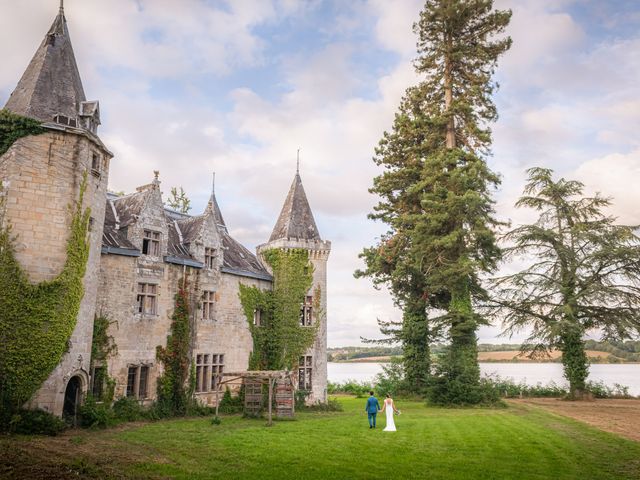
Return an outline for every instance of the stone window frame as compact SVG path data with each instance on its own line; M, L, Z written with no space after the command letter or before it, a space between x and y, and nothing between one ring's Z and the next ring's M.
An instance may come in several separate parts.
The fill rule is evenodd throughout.
M313 295L306 295L302 304L300 308L300 325L306 327L312 326L313 322Z
M195 393L205 393L216 390L219 385L219 379L224 371L224 360L225 354L220 353L216 354L202 353L198 353L195 358L196 370L196 384Z
M127 380L125 392L125 396L141 400L148 398L149 390L148 385L149 381L150 365L146 364L129 364L127 371Z
M298 389L301 390L310 392L312 390L313 368L313 355L302 355L299 360L298 373Z
M157 315L158 309L158 289L159 285L157 283L139 282L137 284L136 301L137 309L137 313L141 315Z
M204 260L205 268L211 270L215 269L214 268L215 254L215 249L212 247L205 247Z
M161 250L161 244L162 236L161 232L153 230L147 229L143 229L143 233L142 254L156 257L160 256Z
M215 320L215 296L216 292L211 290L204 290L202 294L202 320Z
M102 172L102 156L98 152L91 150L91 173L95 176L99 178Z
M102 371L106 373L107 369L106 365L95 365L91 368L90 375L90 390L93 397L97 399L102 397L104 390L104 376L99 376L103 381L101 382L96 382L97 378L97 371Z

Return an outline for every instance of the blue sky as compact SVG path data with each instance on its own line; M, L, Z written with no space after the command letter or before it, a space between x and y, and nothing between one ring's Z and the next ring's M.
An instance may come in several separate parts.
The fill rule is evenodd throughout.
M251 248L267 240L293 176L297 148L301 148L301 174L322 235L334 243L329 268L329 345L358 344L360 336L376 335L376 318L397 319L400 315L385 291L375 291L367 280L354 280L351 273L360 266L357 253L385 229L365 219L376 199L366 192L378 170L371 160L376 143L391 123L404 89L417 81L410 64L416 49L411 27L423 3L419 0L246 0L224 1L184 0L65 0L67 18L87 97L100 100L103 119L100 135L114 153L110 176L111 189L130 191L152 179L153 170L159 170L164 192L181 184L192 199L195 214L203 209L209 194L212 170L217 172L217 195L232 234ZM612 212L625 222L640 224L638 181L640 168L640 4L634 0L498 0L496 6L514 10L510 30L514 45L501 61L496 77L502 86L495 97L501 117L493 128L495 142L490 165L503 176L503 184L496 193L498 215L517 224L533 217L512 207L523 186L525 169L536 164L553 168L560 174L584 181L589 192L600 191L616 198ZM0 0L0 42L4 66L0 72L0 104L5 102L57 12L57 0ZM498 342L499 324L481 329L480 341ZM503 271L514 270L519 265L504 265Z

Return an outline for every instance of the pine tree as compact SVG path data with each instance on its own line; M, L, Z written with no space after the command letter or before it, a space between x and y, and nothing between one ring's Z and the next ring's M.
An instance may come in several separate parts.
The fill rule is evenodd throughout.
M483 157L490 152L491 134L487 124L497 118L497 112L491 98L496 86L491 79L498 57L510 47L511 41L507 36L495 41L494 36L502 33L510 20L511 11L494 11L492 0L427 0L414 30L419 36L415 70L426 79L406 91L391 133L385 132L374 157L376 164L385 168L384 173L375 179L371 192L380 196L381 200L370 217L385 222L390 228L378 245L364 250L363 255L367 268L358 275L370 276L376 284L388 284L396 301L404 310L402 326L396 333L407 351L428 353L428 343L442 325L448 328L452 346L440 365L438 378L430 389L431 400L442 403L478 403L479 370L477 362L476 330L480 319L473 311L473 299L486 295L479 281L480 273L493 271L501 255L493 232L498 223L494 218L491 191L500 180L488 167ZM428 368L428 359L419 361L405 356L405 370ZM427 319L427 310L446 311L444 315ZM426 379L430 372L422 371L418 379Z
M179 192L177 187L172 187L170 191L170 196L165 203L172 209L183 214L187 214L191 208L190 201L182 187L179 187Z
M602 211L611 201L598 195L591 197L583 196L583 183L562 179L554 182L552 170L535 167L529 170L529 181L516 206L533 208L539 212L539 220L534 224L521 226L507 233L506 240L512 244L507 252L511 255L534 256L534 263L528 268L516 274L497 279L497 313L503 316L507 333L512 333L527 327L533 330L524 348L535 355L555 347L561 351L565 377L570 382L570 398L580 398L584 394L588 372L588 359L585 352L585 331L600 328L606 340L622 340L640 332L640 238L634 233L638 227L617 225L614 218L605 215Z

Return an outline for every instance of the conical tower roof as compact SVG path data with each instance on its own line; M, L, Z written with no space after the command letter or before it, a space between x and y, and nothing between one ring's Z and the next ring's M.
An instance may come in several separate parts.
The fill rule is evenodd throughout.
M17 114L47 122L53 121L54 117L59 114L71 118L77 118L81 105L86 99L67 27L64 11L61 4L60 10L54 21L19 82L6 104L5 108Z
M282 239L321 240L321 238L305 193L299 173L296 173L292 184L270 238L270 242L275 240Z
M208 203L207 209L211 211L217 228L221 229L225 232L229 232L223 217L215 195L215 173L214 171L213 176L212 190L210 199Z

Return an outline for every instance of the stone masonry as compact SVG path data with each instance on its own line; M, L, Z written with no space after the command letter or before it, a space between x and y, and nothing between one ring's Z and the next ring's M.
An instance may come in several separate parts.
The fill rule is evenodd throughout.
M261 259L230 236L214 193L202 215L190 216L164 208L157 171L154 180L128 195L117 196L107 192L111 154L96 134L101 119L98 101L86 101L62 7L5 107L12 112L41 121L46 133L18 139L0 159L0 177L6 197L6 218L16 236L16 257L33 283L47 281L59 274L66 260L66 245L70 228L69 207L78 197L84 177L88 182L83 205L91 209L90 252L84 283L84 295L67 353L28 404L57 414L73 414L88 391L101 389L93 383L90 359L94 319L97 314L110 319L109 331L118 349L102 367L116 382L115 397L131 396L147 404L155 398L157 377L162 373L156 358L156 347L166 345L178 284L187 279L192 300L193 360L197 375L196 397L204 404L213 404L220 372L247 370L252 343L249 327L239 300L239 284L251 285L263 289L271 288L273 278ZM327 261L332 244L321 239L297 172L269 242L257 248L259 253L267 248L303 248L309 250L314 269L313 284L309 297L320 291L320 310L313 312L313 322L320 322L318 337L306 356L312 356L310 402L326 401Z

